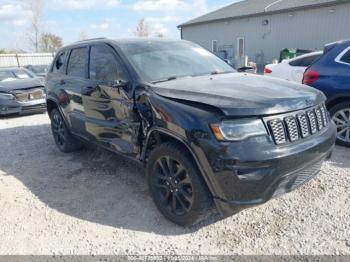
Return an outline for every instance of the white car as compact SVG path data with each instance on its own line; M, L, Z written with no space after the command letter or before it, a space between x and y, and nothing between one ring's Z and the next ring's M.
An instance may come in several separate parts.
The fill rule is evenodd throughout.
M295 58L285 60L278 64L269 64L265 66L264 74L270 76L284 79L294 81L300 83L302 82L304 72L311 64L323 55L323 51L318 51L299 56Z

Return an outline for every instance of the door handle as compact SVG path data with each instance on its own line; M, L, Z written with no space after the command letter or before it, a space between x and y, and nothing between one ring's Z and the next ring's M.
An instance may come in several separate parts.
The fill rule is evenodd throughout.
M67 83L63 80L61 80L60 83L60 85L65 85Z

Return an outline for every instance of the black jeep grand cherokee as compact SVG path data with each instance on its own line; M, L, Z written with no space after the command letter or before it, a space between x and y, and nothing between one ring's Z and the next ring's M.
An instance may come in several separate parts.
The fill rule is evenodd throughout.
M47 76L47 108L51 118L53 135L58 148L65 153L80 149L82 140L95 143L105 148L144 163L150 190L153 200L163 215L175 223L185 226L194 224L203 219L215 207L223 216L228 216L248 207L263 203L272 198L295 189L319 173L322 162L330 156L335 142L335 129L324 106L325 98L322 93L310 87L272 78L237 73L223 61L195 44L184 41L142 40L119 40L96 39L81 42L65 47L59 51Z

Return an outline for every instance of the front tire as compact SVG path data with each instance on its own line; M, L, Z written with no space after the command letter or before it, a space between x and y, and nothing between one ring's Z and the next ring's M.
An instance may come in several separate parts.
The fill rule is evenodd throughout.
M82 148L82 143L77 139L71 135L60 112L55 108L56 109L53 109L50 115L51 121L51 128L55 143L59 150L65 153L73 152L78 150Z
M337 130L337 144L343 146L350 147L350 102L344 102L339 104L338 104L331 108L330 111L331 116L336 126Z
M212 205L212 199L208 189L189 153L181 146L175 143L165 143L157 147L151 152L147 166L147 176L150 192L154 202L163 215L172 222L181 226L190 226L198 223L207 217L210 213L210 209Z

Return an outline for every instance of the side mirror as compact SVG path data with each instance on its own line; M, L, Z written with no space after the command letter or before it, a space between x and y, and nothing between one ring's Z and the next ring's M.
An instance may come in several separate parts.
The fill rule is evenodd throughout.
M129 84L129 82L125 80L115 80L113 83L112 87L120 89L118 88L124 88L128 86Z

